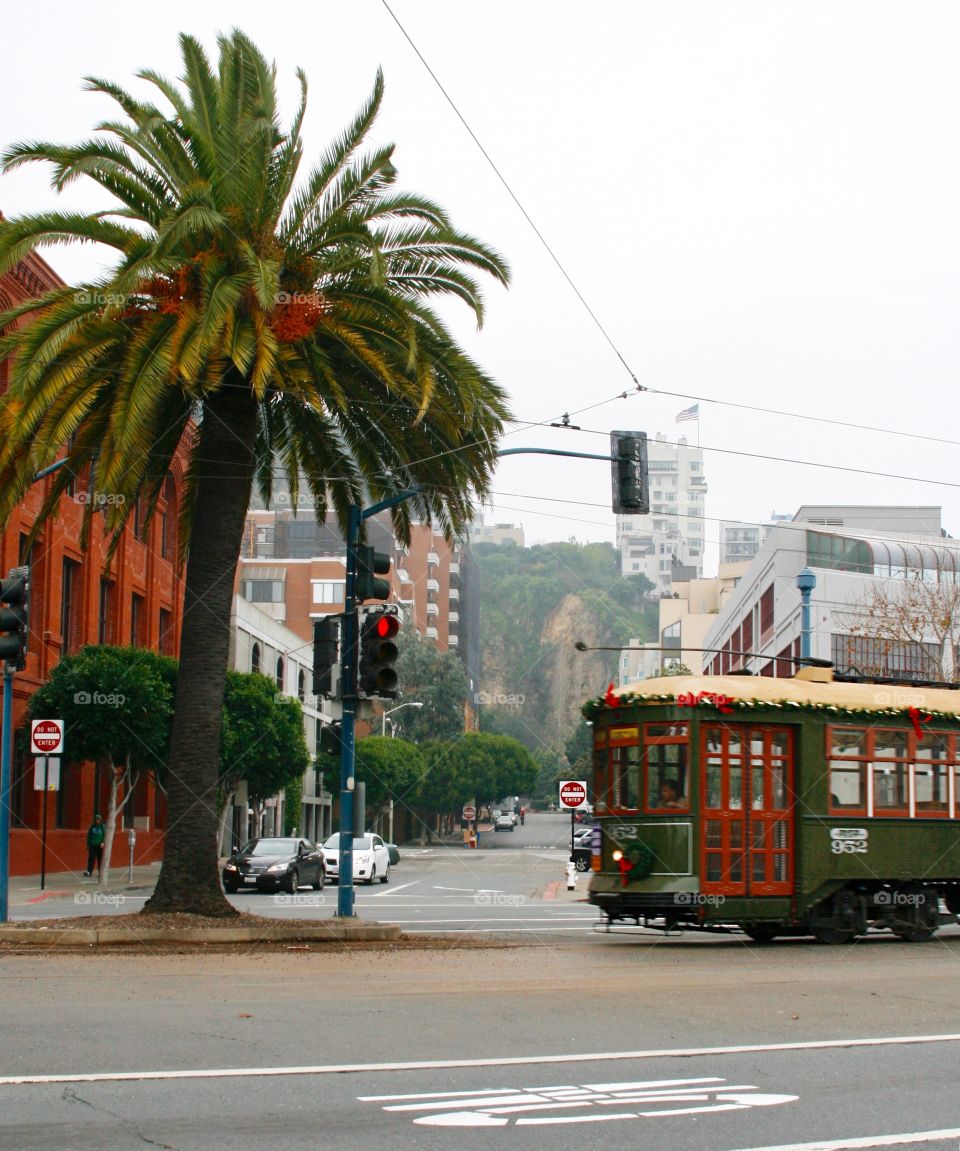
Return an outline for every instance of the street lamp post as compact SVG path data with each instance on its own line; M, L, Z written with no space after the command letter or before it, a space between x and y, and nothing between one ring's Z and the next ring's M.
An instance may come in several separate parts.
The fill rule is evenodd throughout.
M384 712L382 718L382 735L386 736L386 726L387 718L395 712L405 707L412 707L421 708L424 706L423 702L417 701L412 701L403 703L394 708ZM391 797L389 803L388 826L388 836L390 841L393 842L393 823L394 809L393 798ZM395 724L391 723L391 737L393 737Z
M404 707L412 707L421 708L424 706L423 702L416 701L403 703L394 708L384 712L382 718L382 735L386 736L386 721L388 717Z

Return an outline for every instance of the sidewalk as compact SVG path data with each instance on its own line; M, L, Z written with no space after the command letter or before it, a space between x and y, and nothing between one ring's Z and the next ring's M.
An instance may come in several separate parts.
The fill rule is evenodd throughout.
M49 898L66 897L82 892L92 893L99 891L118 893L135 891L144 892L152 891L160 872L160 862L133 867L132 883L128 867L112 867L107 885L101 889L96 875L87 878L81 872L59 871L46 874L44 887L41 891L41 875L10 876L8 886L8 904L11 908L35 904Z

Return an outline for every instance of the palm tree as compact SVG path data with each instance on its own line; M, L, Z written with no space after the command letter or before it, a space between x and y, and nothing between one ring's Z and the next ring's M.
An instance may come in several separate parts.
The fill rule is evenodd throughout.
M0 271L39 245L90 241L116 250L112 272L93 283L56 290L0 316L0 361L10 361L9 389L0 402L0 523L5 522L39 470L65 455L40 515L48 518L73 475L89 475L90 489L114 497L100 508L115 541L138 498L150 516L179 444L191 455L180 526L181 559L186 563L184 621L170 760L168 826L163 868L148 910L232 915L220 891L216 853L216 779L234 576L253 483L269 501L274 470L285 472L295 506L301 481L309 487L320 517L331 507L344 525L348 508L420 484L417 498L393 510L395 531L407 539L412 516L437 523L450 535L468 521L473 501L488 490L506 407L503 392L458 345L430 304L453 295L483 318L477 275L507 281L506 263L485 244L454 229L443 209L423 197L396 191L391 144L359 153L381 103L384 82L378 73L370 100L304 179L298 179L307 86L300 71L300 106L287 132L280 131L274 69L245 34L221 35L216 74L197 40L181 35L184 78L175 84L149 70L138 74L159 92L164 108L139 101L111 82L89 78L86 88L112 97L122 113L78 146L18 143L3 158L6 171L35 160L51 163L56 190L85 175L114 198L106 211L90 215L51 211L0 223Z

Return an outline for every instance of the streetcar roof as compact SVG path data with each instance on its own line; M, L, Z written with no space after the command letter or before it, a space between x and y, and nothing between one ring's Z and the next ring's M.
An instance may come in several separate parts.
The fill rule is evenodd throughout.
M806 668L790 679L760 676L700 675L660 677L641 680L611 690L613 695L621 698L624 705L669 703L682 696L721 695L735 702L787 703L845 710L885 713L906 712L911 707L949 717L960 718L960 692L943 688L915 687L905 684L853 683L833 681L830 669Z

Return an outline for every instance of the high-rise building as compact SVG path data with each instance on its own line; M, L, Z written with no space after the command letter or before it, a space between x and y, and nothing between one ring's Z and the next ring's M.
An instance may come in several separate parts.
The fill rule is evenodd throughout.
M701 448L689 445L685 437L670 443L661 432L647 443L650 489L650 512L646 515L617 515L616 520L617 545L621 553L621 571L624 576L644 574L659 592L668 592L678 567L683 569L682 578L686 580L702 574L705 539L704 515L707 486L703 471L703 453Z

